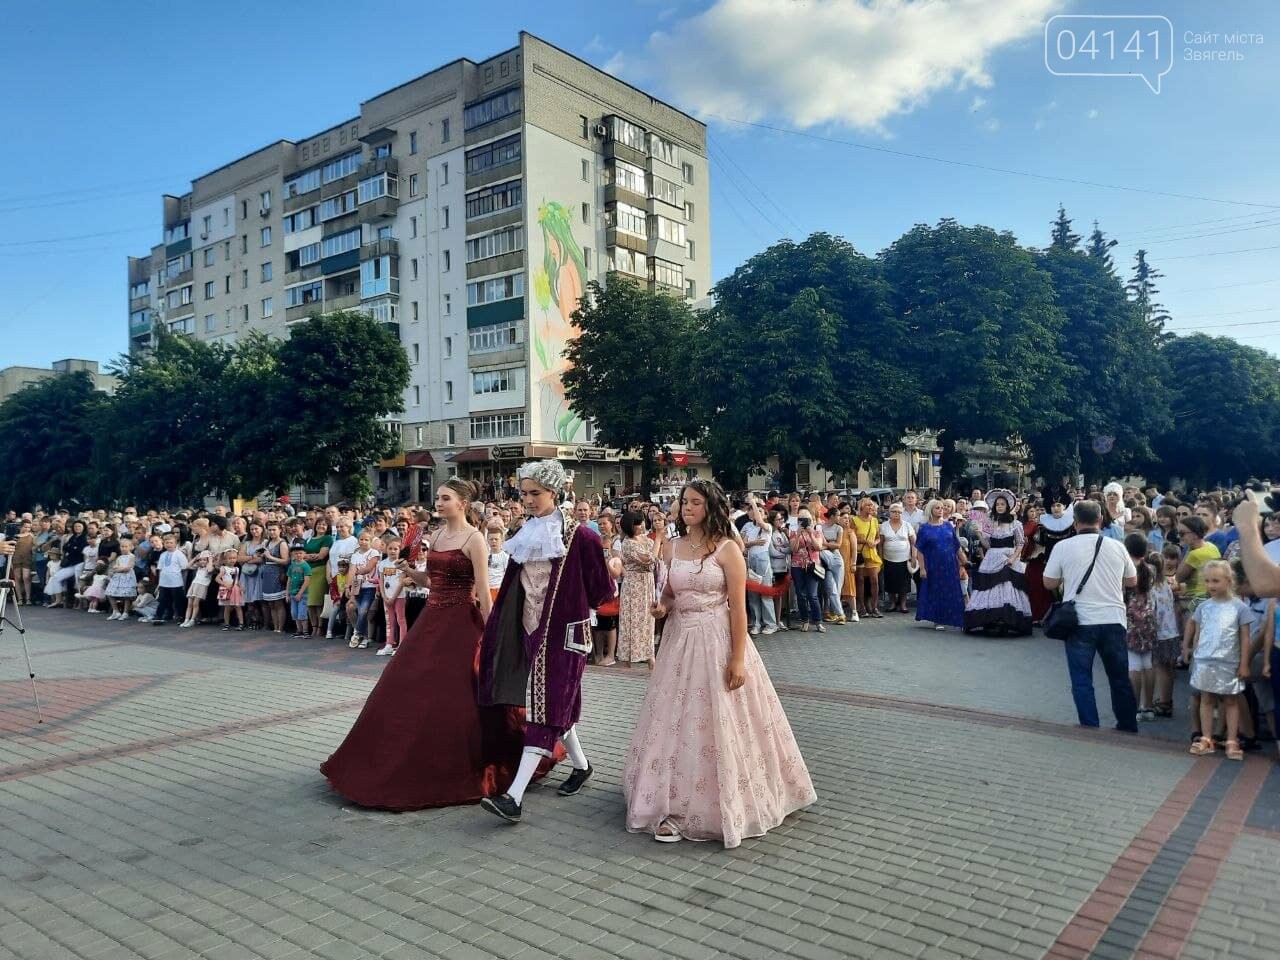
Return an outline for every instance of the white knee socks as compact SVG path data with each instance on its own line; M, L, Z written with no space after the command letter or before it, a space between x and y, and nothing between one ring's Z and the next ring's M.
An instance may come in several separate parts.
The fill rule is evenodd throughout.
M543 754L535 748L525 747L520 765L513 781L507 792L517 804L522 803L523 796L536 770L543 758Z
M571 728L562 735L561 741L565 747L568 756L574 768L580 770L585 770L590 765L577 737L576 726Z

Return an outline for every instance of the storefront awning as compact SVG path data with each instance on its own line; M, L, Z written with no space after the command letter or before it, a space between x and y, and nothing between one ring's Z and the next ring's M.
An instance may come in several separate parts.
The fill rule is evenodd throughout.
M485 463L490 462L490 448L487 447L483 448L475 448L462 451L453 455L449 458L450 462L457 463Z
M416 451L406 453L404 457L406 467L424 468L434 468L435 462L433 456L429 451Z

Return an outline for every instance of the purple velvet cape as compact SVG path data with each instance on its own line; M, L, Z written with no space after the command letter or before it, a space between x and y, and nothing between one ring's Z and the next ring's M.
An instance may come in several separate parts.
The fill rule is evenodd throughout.
M509 561L496 601L485 628L480 655L480 673L477 697L480 704L527 707L527 722L565 730L576 724L581 712L581 679L591 647L590 611L615 596L616 586L606 567L601 537L588 527L566 517L563 534L568 549L564 557L551 561L551 576L539 628L527 635L523 626L524 591L520 577L522 565Z

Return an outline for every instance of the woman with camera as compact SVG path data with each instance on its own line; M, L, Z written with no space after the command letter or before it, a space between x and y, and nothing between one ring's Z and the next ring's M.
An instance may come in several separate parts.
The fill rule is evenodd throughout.
M825 570L821 569L820 552L826 548L825 540L820 530L814 526L812 513L806 505L798 509L797 528L790 536L792 579L802 621L800 630L805 633L814 628L819 632L826 632L819 599L819 589L825 578Z

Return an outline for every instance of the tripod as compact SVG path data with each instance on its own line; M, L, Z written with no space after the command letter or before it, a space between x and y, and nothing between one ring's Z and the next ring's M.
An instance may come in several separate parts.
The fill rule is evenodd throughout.
M13 627L17 631L22 643L27 669L31 684L38 722L42 724L44 720L36 683L36 675L32 669L30 656L19 608L15 604L13 616L15 620L10 620L7 615L7 607L15 586L14 581L7 579L0 579L0 638L2 638L6 624Z

